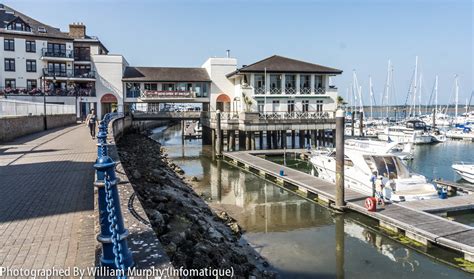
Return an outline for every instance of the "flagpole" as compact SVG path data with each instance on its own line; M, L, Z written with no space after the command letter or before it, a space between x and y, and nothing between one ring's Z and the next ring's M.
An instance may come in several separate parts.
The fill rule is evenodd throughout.
M264 83L265 87L264 94L264 106L263 110L265 114L266 111L266 104L267 106L266 102L267 86L267 77L266 66L264 69Z

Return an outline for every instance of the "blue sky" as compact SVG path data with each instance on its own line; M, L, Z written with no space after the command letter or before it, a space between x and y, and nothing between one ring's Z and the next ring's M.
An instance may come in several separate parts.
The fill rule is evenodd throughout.
M231 55L237 58L240 65L249 64L272 55L277 54L342 69L345 73L333 80L345 97L355 68L364 96L364 103L368 105L368 76L372 76L376 100L379 104L386 79L387 60L391 59L394 66L394 87L398 103L404 103L406 98L415 63L415 56L419 56L420 69L423 75L423 99L428 98L432 91L435 75L439 75L439 101L445 103L453 100L454 74L459 75L460 87L460 102L464 104L473 89L474 73L473 50L474 25L473 20L474 9L472 0L426 0L304 1L216 1L140 1L34 1L14 0L3 3L45 23L66 30L70 22L85 22L89 35L97 35L109 49L111 53L123 54L132 66L199 66L210 56L225 56L225 49L231 49Z

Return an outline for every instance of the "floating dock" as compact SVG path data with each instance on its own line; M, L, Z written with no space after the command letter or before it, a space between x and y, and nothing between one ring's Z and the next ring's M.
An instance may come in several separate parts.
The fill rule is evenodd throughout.
M345 193L346 208L378 220L381 227L402 234L411 239L427 246L433 244L462 253L467 261L474 262L474 227L455 222L427 212L434 212L470 209L474 208L474 195L462 196L445 199L395 203L388 204L374 212L369 212L365 207L365 200L368 196L346 188ZM300 192L315 195L317 199L330 205L334 205L336 188L334 184L309 174L286 167L257 156L261 155L284 154L284 150L262 150L256 151L223 152L223 158L228 162L246 169L260 176L274 180L286 187L294 188ZM287 153L297 152L297 150L286 150ZM285 175L279 174L282 169Z

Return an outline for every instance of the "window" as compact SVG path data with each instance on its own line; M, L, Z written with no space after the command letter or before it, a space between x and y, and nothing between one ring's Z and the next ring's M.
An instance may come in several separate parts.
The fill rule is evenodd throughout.
M6 57L4 63L6 64L4 65L5 71L15 71L15 59L7 58Z
M74 59L77 61L90 61L90 47L74 47Z
M26 52L30 52L35 53L36 51L36 45L35 41L26 41L26 46L25 44Z
M16 20L8 24L7 27L8 30L22 31L31 32L31 29L29 25L24 22L24 21L20 19L16 19Z
M322 112L323 110L323 101L321 100L317 100L316 103L316 111L318 112Z
M26 71L29 72L35 72L37 71L36 66L36 60L26 60Z
M302 103L302 111L304 112L308 112L309 110L309 100L303 100Z
M296 75L285 75L285 93L288 94L295 94L296 92Z
M48 55L56 56L61 57L65 57L66 55L66 46L65 44L53 43L48 43L47 45L47 49Z
M315 78L315 89L318 89L323 88L323 79L321 75L316 75Z
M265 88L265 76L261 74L255 74L254 79L254 86L256 89Z
M177 91L185 92L186 90L186 83L178 83L177 86Z
M164 83L162 84L163 90L164 91L175 91L175 84L171 83Z
M57 76L61 76L65 77L66 75L66 65L65 63L49 62L48 65L48 73L51 75Z
M288 100L287 102L287 106L288 112L294 112L295 108L295 101L293 100Z
M282 88L281 81L281 75L279 74L271 74L270 77L270 85L271 93L273 94L277 94L281 93L281 86Z
M311 92L310 85L311 76L309 75L300 75L300 93L303 94L308 94Z
M16 87L16 80L14 79L5 79L5 86L6 88L10 88L15 89Z
M145 83L144 85L144 89L147 90L157 91L157 83Z
M29 90L36 89L37 87L37 80L33 79L28 79L27 82L27 89Z
M280 101L278 100L273 100L272 102L272 106L273 112L275 112L279 111L280 107Z
M14 51L15 49L14 39L4 39L4 50L7 51Z
M262 100L258 100L257 103L258 112L264 112L264 101Z

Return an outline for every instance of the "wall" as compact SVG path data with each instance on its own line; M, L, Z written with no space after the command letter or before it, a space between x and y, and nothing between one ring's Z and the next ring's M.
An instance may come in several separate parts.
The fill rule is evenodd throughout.
M237 59L233 58L210 58L201 66L206 69L212 81L210 93L210 110L213 111L216 109L216 100L219 95L223 93L228 95L232 101L234 97L234 83L225 76L237 69Z
M43 116L23 116L19 117L12 117L0 118L0 142L5 142L13 140L16 138L44 130L44 121ZM47 115L47 121L48 129L64 126L71 125L77 122L74 114L69 114L67 115Z

